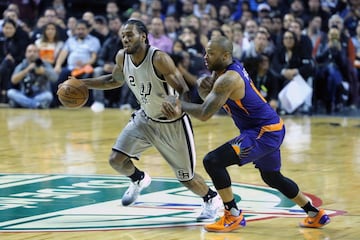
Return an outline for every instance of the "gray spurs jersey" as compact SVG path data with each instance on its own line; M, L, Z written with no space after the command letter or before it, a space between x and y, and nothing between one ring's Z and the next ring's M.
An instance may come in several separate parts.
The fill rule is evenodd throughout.
M125 53L124 59L124 63L123 72L126 80L129 87L136 97L141 107L144 111L147 116L154 119L162 119L166 117L161 113L160 108L165 96L171 94L175 94L175 91L167 84L165 80L161 79L156 75L153 64L153 54L160 49L150 46L143 61L137 66L133 63L131 59L131 55Z

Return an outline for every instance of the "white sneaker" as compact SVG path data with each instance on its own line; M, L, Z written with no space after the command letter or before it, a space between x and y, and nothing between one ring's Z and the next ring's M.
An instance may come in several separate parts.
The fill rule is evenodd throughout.
M131 181L130 184L129 188L127 189L122 198L122 204L123 206L127 206L135 202L139 195L142 190L150 185L151 181L151 177L146 173L145 172L144 178L141 180L134 182Z
M223 206L223 203L221 198L218 193L215 197L211 198L208 202L204 202L202 207L203 207L201 214L198 216L196 220L199 221L214 221L217 217L218 210Z
M104 109L105 107L103 103L95 101L91 106L91 110L96 113L104 111Z

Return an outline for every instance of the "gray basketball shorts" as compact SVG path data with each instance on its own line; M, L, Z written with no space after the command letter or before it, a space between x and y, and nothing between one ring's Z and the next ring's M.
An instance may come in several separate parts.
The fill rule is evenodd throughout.
M185 114L179 119L172 121L159 121L151 119L140 109L133 114L130 120L119 135L112 149L123 153L132 158L139 159L142 152L143 152L150 147L154 146L166 161L172 168L176 176L179 181L187 181L193 179L196 163L196 156L193 132L192 125L189 116Z

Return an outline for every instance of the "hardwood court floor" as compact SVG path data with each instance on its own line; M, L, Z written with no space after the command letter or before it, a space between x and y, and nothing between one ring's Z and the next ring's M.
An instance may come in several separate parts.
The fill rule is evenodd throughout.
M249 222L247 227L233 233L217 234L204 232L201 226L149 229L106 231L29 232L11 233L0 232L0 239L13 240L77 239L96 240L100 239L137 240L157 239L170 240L251 240L265 239L269 240L292 239L318 240L323 239L342 239L353 240L360 239L360 207L358 194L360 187L360 118L330 117L284 117L287 133L282 149L283 163L283 174L295 180L304 192L313 194L320 198L325 209L343 211L344 214L332 217L332 222L323 229L302 229L296 226L301 218L278 218ZM90 174L116 175L114 171L108 164L107 159L113 142L130 117L130 112L109 109L97 115L87 108L76 110L57 109L51 110L28 110L0 108L0 174ZM202 166L201 159L209 151L238 134L229 117L217 116L207 122L203 122L193 119L193 124L198 157L197 170L206 180L210 180ZM173 177L172 172L154 148L144 153L140 162L136 163L141 169L145 169L154 177ZM241 168L234 166L229 168L233 182L246 183L257 185L264 185L255 168L250 164Z

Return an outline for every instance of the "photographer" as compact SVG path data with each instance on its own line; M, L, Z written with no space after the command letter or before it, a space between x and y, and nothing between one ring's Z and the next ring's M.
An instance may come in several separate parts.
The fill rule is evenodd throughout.
M27 46L25 54L25 59L18 65L16 67L11 78L12 85L18 85L20 90L16 89L8 89L7 95L9 99L9 103L11 107L19 107L36 109L39 108L43 109L48 108L53 99L53 95L51 89L51 81L55 82L58 77L51 64L46 62L42 62L39 57L39 50L33 43Z

